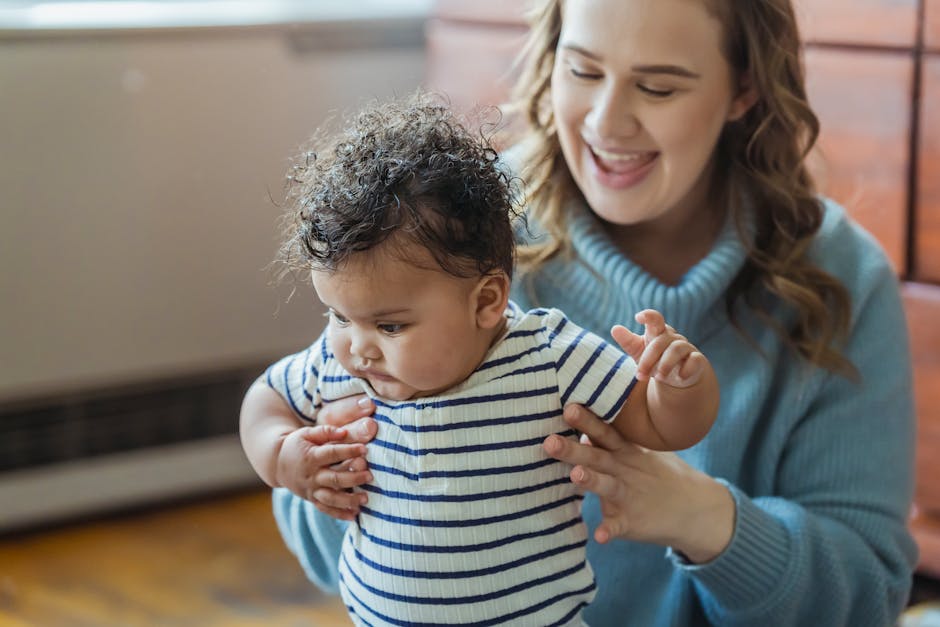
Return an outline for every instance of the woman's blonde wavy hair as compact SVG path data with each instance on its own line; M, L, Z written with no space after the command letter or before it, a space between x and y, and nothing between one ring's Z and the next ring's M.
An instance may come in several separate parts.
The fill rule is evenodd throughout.
M739 77L747 76L759 96L757 102L744 117L726 126L716 148L713 194L729 207L742 240L748 245L746 262L726 292L726 307L730 320L740 328L737 306L742 301L811 364L854 378L855 369L838 348L850 325L850 297L844 285L808 260L807 251L822 221L823 208L804 162L817 138L820 125L806 98L801 57L801 41L790 0L702 0L725 27L725 56ZM563 0L541 0L530 14L530 36L523 53L523 70L514 92L511 110L525 117L523 172L528 213L550 236L544 243L520 247L518 257L522 271L533 271L554 256L571 252L564 206L568 199L579 195L561 151L550 104L551 76L561 28ZM795 313L791 327L785 329L762 293L769 293ZM752 216L745 215L744 197L750 207L761 208Z

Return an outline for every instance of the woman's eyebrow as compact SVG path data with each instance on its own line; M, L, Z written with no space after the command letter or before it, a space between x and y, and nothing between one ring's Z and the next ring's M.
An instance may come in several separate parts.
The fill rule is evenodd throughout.
M562 42L559 47L566 50L571 51L595 61L601 61L601 58L597 55L581 47L576 44L566 43Z
M650 74L665 74L672 75L684 78L697 79L701 77L701 75L682 66L670 64L643 64L641 65L636 65L631 68L635 73ZM565 50L570 51L597 62L603 61L599 56L575 44L569 43L562 43L560 47Z
M641 65L633 66L632 69L634 72L646 74L666 74L673 75L684 78L696 79L701 77L699 74L681 66L664 64L657 64L653 65Z

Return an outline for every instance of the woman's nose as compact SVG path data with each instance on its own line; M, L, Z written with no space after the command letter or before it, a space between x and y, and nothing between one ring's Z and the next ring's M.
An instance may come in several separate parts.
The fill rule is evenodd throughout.
M586 120L588 124L599 138L630 138L636 135L640 129L640 124L635 114L633 99L627 87L610 83L598 92Z

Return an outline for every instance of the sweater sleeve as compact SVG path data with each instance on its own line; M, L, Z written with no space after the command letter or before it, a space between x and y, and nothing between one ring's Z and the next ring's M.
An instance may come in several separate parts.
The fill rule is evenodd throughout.
M331 594L338 594L339 581L338 564L343 539L348 523L331 517L321 512L311 503L301 498L284 488L275 488L272 493L274 515L284 543L297 559L308 579L324 592Z
M913 488L914 419L908 337L896 279L886 263L870 270L867 293L854 293L854 323L844 352L861 374L858 383L836 375L827 375L791 433L778 468L775 495L751 498L735 486L728 486L738 509L732 542L720 556L705 565L691 565L670 551L674 565L690 577L710 621L722 625L824 625L883 626L892 625L906 603L917 552L906 526Z

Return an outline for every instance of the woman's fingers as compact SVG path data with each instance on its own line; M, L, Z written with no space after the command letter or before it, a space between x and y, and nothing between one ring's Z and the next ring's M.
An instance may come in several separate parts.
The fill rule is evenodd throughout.
M352 444L331 444L309 448L306 453L307 468L332 466L343 461L358 457L364 457L368 451L364 444L354 443Z
M345 426L361 418L372 415L376 409L372 400L367 396L363 394L338 399L325 404L319 411L317 415L318 423L331 425L339 427Z
M570 476L573 483L584 490L595 493L602 499L616 499L625 498L624 491L624 485L618 479L611 475L595 471L582 465L577 465L572 470Z
M321 446L333 442L339 442L345 439L348 435L346 429L337 427L330 425L318 425L302 427L297 430L299 436L316 446Z
M359 442L365 444L372 440L376 435L378 427L376 420L369 415L361 418L351 423L345 428L348 434L346 442Z
M570 404L565 407L563 416L567 424L589 438L594 445L615 453L627 444L626 440L610 425L601 420L591 412L580 405Z
M365 470L352 472L327 468L319 470L316 474L315 479L317 486L326 487L333 490L347 490L371 481L373 476L369 470Z
M600 473L613 474L616 470L617 462L613 452L620 451L627 443L615 430L579 405L570 405L564 409L566 422L579 431L590 440L591 444L583 444L556 434L547 437L543 442L543 448L549 456L575 466L582 465Z

